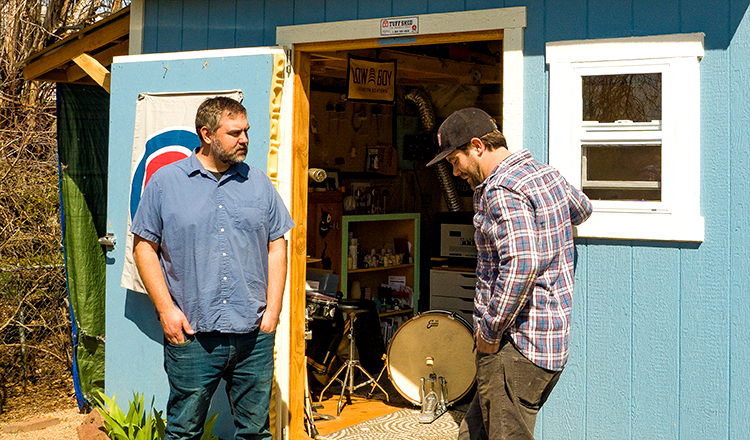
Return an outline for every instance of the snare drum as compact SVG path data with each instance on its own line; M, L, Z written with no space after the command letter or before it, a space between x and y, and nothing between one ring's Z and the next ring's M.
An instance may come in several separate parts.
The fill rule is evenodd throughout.
M314 319L333 319L334 315L336 311L337 303L336 299L328 296L312 292L306 292L306 306L309 318Z
M420 378L428 379L430 374L434 372L438 377L443 377L447 383L446 405L450 405L467 394L474 384L476 372L473 333L469 324L457 314L444 311L429 311L411 318L399 328L391 339L387 355L387 364L389 376L396 390L406 399L417 405L421 405L420 388ZM430 360L433 366L428 366Z

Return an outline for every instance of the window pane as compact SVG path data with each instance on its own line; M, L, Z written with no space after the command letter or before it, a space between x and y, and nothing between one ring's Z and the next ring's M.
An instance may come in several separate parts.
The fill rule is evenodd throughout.
M582 149L582 182L583 190L591 199L601 200L661 201L661 146L657 145L584 145Z
M627 120L635 122L649 122L653 120L661 120L662 73L649 73L645 74L627 74L582 76L583 108L583 121L614 122L620 120Z

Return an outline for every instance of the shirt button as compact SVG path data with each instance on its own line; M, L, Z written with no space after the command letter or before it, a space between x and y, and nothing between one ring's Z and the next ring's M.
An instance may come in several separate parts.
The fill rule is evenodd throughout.
M226 281L227 279L226 275L224 278L223 276L223 280Z
M228 302L225 300L223 300L222 303L225 304Z
M218 208L221 208L219 209L223 208L223 205L218 205Z
M222 228L221 227L220 232L224 232L224 228Z
M222 256L226 256L227 255L224 251L224 253L222 253Z

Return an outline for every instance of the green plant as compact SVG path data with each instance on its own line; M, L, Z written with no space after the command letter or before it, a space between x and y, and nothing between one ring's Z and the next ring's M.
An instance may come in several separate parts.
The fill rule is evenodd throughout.
M165 424L161 411L153 409L153 398L148 412L144 414L143 395L134 392L134 397L130 403L127 415L125 415L115 402L115 395L111 399L102 393L98 391L97 403L109 436L113 440L162 440L164 436Z
M99 391L95 398L109 435L112 440L164 440L165 423L161 412L153 408L153 398L148 412L144 412L143 395L134 392L133 400L129 402L129 409L126 416L116 403L114 394L111 399ZM213 436L213 429L219 414L215 413L206 420L204 427L204 432L200 440L220 440L218 436Z

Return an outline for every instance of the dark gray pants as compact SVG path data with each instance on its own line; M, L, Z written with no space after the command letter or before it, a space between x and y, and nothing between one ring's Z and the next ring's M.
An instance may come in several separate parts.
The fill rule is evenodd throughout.
M458 440L505 440L527 439L532 440L537 413L547 399L558 380L561 373L540 368L523 356L513 344L504 339L498 354L486 354L477 352L477 391L465 417L461 423Z

